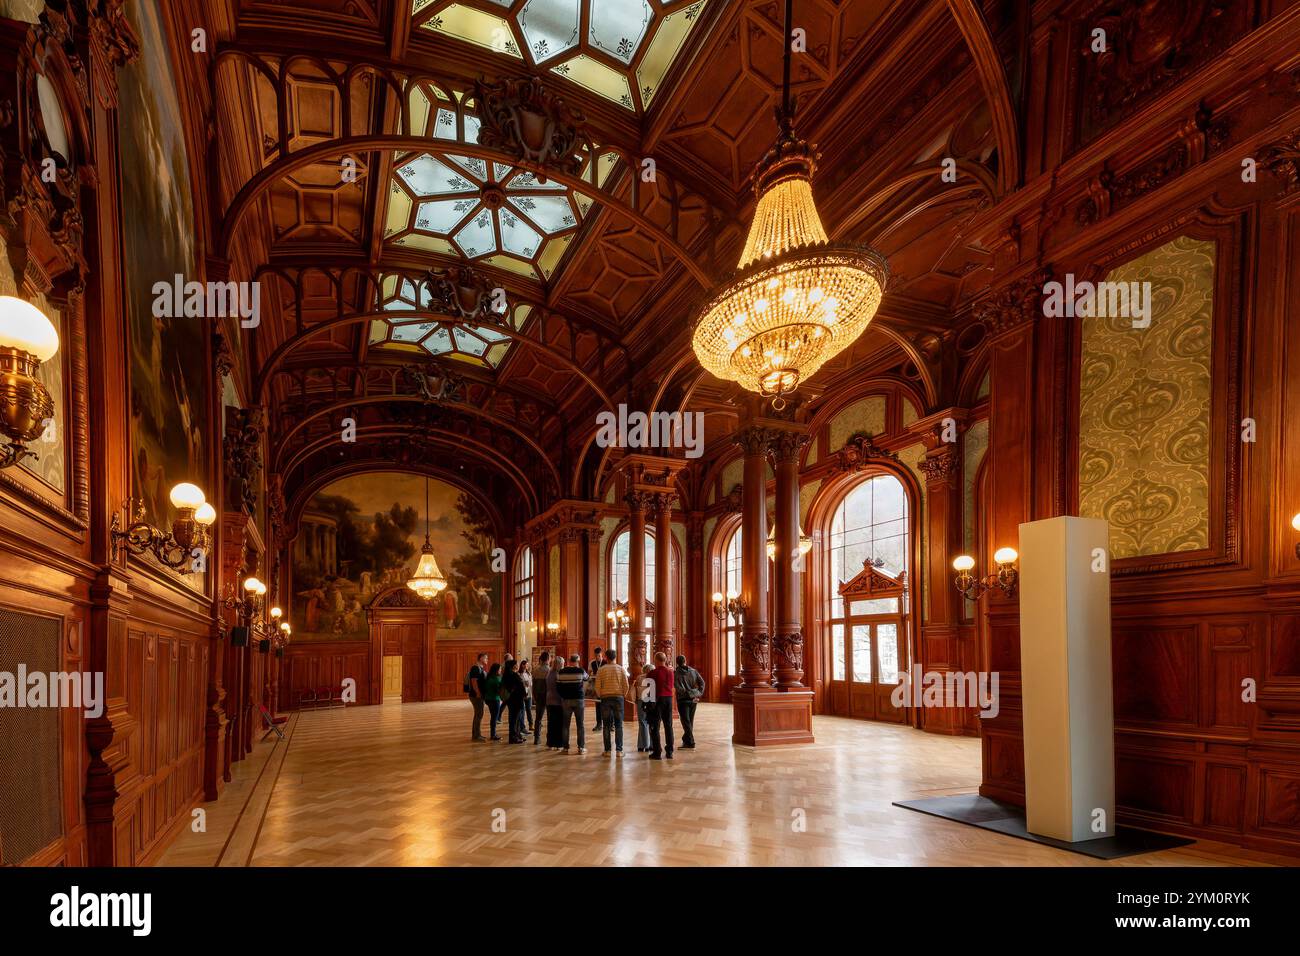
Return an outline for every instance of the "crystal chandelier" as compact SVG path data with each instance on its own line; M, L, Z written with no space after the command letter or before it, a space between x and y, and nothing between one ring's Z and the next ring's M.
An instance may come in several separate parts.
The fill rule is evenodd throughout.
M758 202L737 271L706 302L694 331L693 348L703 367L720 379L735 381L745 388L780 400L861 335L878 310L889 271L884 256L869 247L830 243L815 206L810 184L818 157L814 146L796 137L793 127L794 106L790 91L791 21L793 0L786 0L782 104L778 109L779 138L760 163L754 176Z
M406 585L420 597L426 600L432 599L447 587L447 582L437 564L431 544L429 529L429 505L428 480L426 476L426 538L418 564L412 576L407 580Z

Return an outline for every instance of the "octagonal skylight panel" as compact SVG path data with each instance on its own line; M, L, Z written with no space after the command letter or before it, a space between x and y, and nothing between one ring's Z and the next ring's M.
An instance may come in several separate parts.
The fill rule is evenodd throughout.
M530 0L524 6L518 18L534 62L541 63L576 46L579 42L580 0Z
M481 181L486 181L488 177L486 161L475 157L471 157L450 155L448 158L452 160Z
M464 328L457 328L454 334L456 345L459 350L475 357L482 357L487 350L488 344L474 335L468 334Z
M498 212L502 250L526 259L531 259L535 254L542 241L542 236L533 229L518 216L507 209L503 209Z
M634 109L629 83L626 75L585 54L579 54L553 67L552 71L588 89L629 109Z
M416 195L423 196L440 194L477 191L477 186L458 172L427 154L424 154L403 164L398 170L398 174L406 184Z
M492 215L486 210L482 210L479 214L467 222L454 236L456 243L467 256L473 258L497 251L497 244Z
M508 23L500 17L466 4L455 3L444 9L422 24L423 28L455 37L509 56L523 59ZM496 4L504 10L510 5L496 0Z
M561 231L576 225L576 218L567 198L560 197L521 195L512 195L509 203L521 211L535 224L549 234Z
M509 336L497 329L487 326L472 326L466 325L465 328L469 329L481 338L490 343L500 341L508 340Z
M648 0L592 0L590 17L589 36L592 46L629 65L638 50L654 15Z
M450 234L479 203L473 198L462 198L420 202L415 219L415 227L420 230L442 234Z
M409 324L393 325L390 337L393 342L413 343L418 342L425 338L435 327L435 323L407 323Z
M455 347L452 341L449 329L445 326L440 326L423 342L423 346L431 353L436 355L453 351Z
M548 178L547 183L541 183L533 172L520 169L508 183L508 189L518 189L564 191L566 187L562 184Z

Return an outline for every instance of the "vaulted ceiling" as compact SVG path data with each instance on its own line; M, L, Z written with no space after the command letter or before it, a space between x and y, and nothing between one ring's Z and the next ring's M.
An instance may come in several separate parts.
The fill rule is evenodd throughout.
M774 137L781 73L783 3L772 0L229 0L213 72L216 119L212 158L219 196L217 253L236 274L259 277L271 314L251 338L252 400L270 407L272 463L289 491L345 459L449 462L527 517L556 497L592 495L600 455L589 446L596 411L623 400L642 408L655 398L711 411L708 440L721 441L729 428L730 388L704 375L689 352L690 324L709 287L735 265L752 203L748 174ZM1015 62L1023 28L997 3L980 7L964 0L795 0L801 50L793 59L799 131L822 151L814 189L831 236L874 244L889 257L892 279L880 315L860 341L816 376L814 391L871 367L912 377L930 389L941 368L938 353L955 336L955 309L977 287L993 253L971 225L1011 182L1004 160L1009 79L997 59ZM511 121L548 118L545 155L523 155L511 140ZM358 424L357 445L341 447L337 438L344 417ZM936 175L943 156L958 160L955 184Z

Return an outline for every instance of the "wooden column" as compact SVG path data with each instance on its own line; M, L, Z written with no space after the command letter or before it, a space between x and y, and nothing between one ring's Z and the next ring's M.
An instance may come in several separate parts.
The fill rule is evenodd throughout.
M922 622L917 631L919 642L915 650L916 662L924 672L961 672L979 669L979 654L973 638L963 645L961 624L964 600L953 584L952 559L962 552L962 478L960 438L966 428L967 410L949 407L914 423L909 430L924 441L927 451L919 466L926 479L926 511L920 518L928 524L928 553L921 556L921 566L930 583L927 614L913 614L913 619ZM974 709L938 707L917 708L913 716L914 725L931 732L955 735L976 733ZM921 590L912 582L911 595L914 603L922 599Z
M629 666L635 674L647 660L647 645L645 627L645 565L644 548L646 524L646 509L651 499L650 493L633 490L626 497L629 510L629 570L628 593L629 637Z
M772 645L776 694L758 714L756 738L758 743L814 743L812 728L814 692L804 684L804 640L802 622L801 575L805 566L804 557L799 551L799 459L809 437L801 424L786 423L769 429L768 447L773 459L775 478L775 513L773 575L775 595L775 617ZM766 534L755 539L762 548L766 566Z
M787 430L774 433L770 443L775 475L775 526L774 533L775 555L772 565L776 620L772 645L776 687L781 690L802 690L804 671L800 579L804 559L798 550L799 526L799 459L801 450L809 439L803 431Z
M655 611L654 652L666 654L669 667L674 663L674 635L675 605L671 579L672 536L671 529L672 506L676 496L671 493L657 493L653 499L656 550L655 579Z

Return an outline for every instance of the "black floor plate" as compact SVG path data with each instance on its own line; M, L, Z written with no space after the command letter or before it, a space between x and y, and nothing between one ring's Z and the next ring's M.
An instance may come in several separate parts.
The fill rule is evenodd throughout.
M1194 840L1123 826L1118 827L1116 836L1072 843L1030 833L1026 828L1025 812L1022 808L973 794L893 802L896 806L959 822L1098 859L1110 860L1192 844Z

